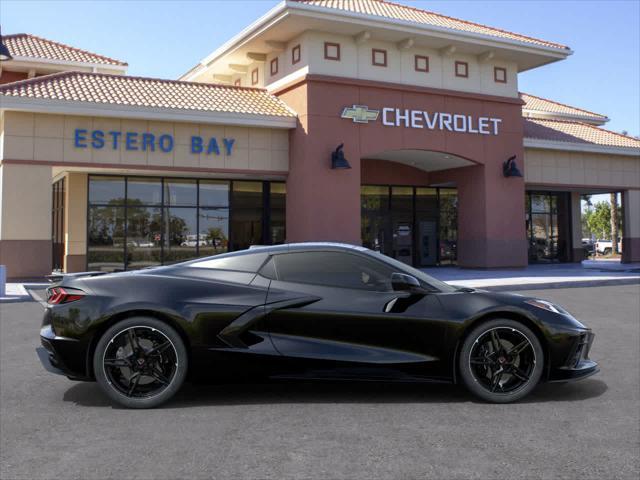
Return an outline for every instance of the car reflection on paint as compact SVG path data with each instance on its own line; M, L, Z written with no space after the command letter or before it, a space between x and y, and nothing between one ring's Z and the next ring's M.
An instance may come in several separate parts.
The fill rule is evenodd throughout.
M171 398L186 380L195 382L234 378L365 380L460 383L484 401L503 403L522 399L542 381L564 381L586 377L598 372L598 365L587 357L595 335L561 307L541 299L453 287L403 263L365 248L333 243L304 243L254 248L161 267L111 274L88 273L68 275L49 289L38 354L45 368L76 380L95 381L112 400L130 408L156 407Z

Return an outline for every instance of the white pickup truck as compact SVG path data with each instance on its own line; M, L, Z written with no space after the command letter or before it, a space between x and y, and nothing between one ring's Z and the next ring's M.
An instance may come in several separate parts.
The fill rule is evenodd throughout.
M597 254L608 255L612 253L612 249L613 245L611 240L597 240L595 244L595 250ZM618 252L621 253L622 251L622 243L620 239L618 241Z

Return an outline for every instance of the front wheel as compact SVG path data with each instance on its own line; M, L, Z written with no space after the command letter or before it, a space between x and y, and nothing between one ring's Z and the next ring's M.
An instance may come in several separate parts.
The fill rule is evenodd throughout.
M99 340L94 355L93 362L96 381L109 397L118 403L128 408L153 408L167 401L179 390L186 376L188 365L188 358L185 346L180 336L171 326L155 318L143 317L132 317L117 323L108 329Z
M459 368L463 382L470 391L483 400L494 403L507 403L521 399L533 390L541 378L544 366L544 354L539 340L531 330L519 322L507 319L495 319L482 324L472 330L463 343L459 359Z

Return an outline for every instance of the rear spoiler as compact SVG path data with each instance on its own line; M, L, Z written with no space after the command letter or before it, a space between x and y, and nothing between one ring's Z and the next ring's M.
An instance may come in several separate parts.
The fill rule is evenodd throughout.
M88 272L68 273L54 272L44 277L51 283L58 283L66 279L78 278L85 277L91 277L103 275L109 272L101 271L90 271Z

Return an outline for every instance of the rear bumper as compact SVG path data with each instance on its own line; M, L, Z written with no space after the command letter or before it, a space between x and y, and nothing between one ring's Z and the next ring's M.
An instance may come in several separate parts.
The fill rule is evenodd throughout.
M40 334L41 346L36 348L36 352L40 361L45 369L51 373L63 375L75 380L91 380L86 374L86 360L85 348L78 340L70 338L56 336L50 325L46 325L41 328Z
M598 364L589 358L589 353L594 340L595 336L591 331L585 331L578 336L572 348L565 365L552 370L549 377L549 382L563 382L583 379L592 376L600 371Z

